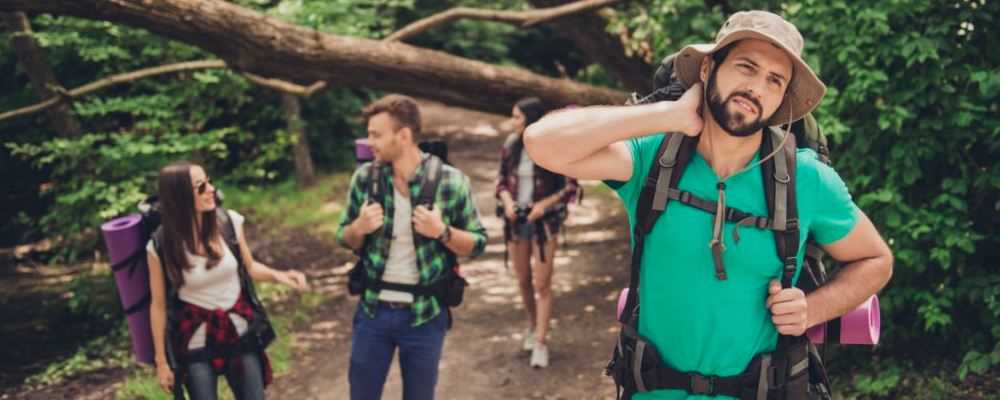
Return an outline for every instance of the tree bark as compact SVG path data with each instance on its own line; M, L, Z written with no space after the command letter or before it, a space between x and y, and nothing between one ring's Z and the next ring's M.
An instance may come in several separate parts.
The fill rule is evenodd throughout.
M0 121L21 116L33 114L64 104L83 96L106 88L164 74L207 69L215 69L228 68L223 60L197 60L164 65L109 76L73 89L61 92L58 97L53 97L33 105L6 112L0 113ZM279 80L259 76L249 73L243 73L244 77L258 85L279 91L307 98L326 87L326 83L322 81L317 82L307 87Z
M19 62L31 81L34 92L40 99L45 100L54 98L58 99L62 96L54 88L62 88L48 62L46 54L33 36L29 20L23 12L15 12L13 13L1 13L0 17L12 35L11 43L17 55ZM60 135L66 137L73 137L81 135L82 131L80 123L72 113L68 102L58 101L47 111L46 126Z
M605 29L607 22L603 17L594 13L584 13L565 17L548 23L560 34L573 42L577 48L581 50L589 60L602 66L629 90L644 93L651 91L652 87L653 67L640 57L632 56L626 56L625 49L619 37L608 33ZM528 0L535 8L553 7L573 2L575 0Z
M218 0L5 0L0 5L0 11L20 11L57 14L109 21L140 28L200 47L223 58L229 66L239 71L302 82L324 81L344 87L363 87L408 94L481 110L502 113L508 112L510 105L522 97L534 95L554 106L604 104L621 104L626 96L624 92L539 75L520 68L493 65L405 44L326 34L307 28L293 25L248 9Z
M313 185L315 181L315 177L314 168L311 156L311 151L305 129L305 124L301 116L301 107L299 99L296 95L285 92L282 92L282 107L284 111L289 133L294 137L295 142L293 150L296 178L299 186L303 188L309 187Z

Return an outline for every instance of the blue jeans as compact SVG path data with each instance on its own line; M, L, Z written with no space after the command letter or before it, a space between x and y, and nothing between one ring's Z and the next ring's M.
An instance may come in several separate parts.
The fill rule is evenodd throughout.
M227 381L237 400L264 400L263 374L259 353L243 353L241 357L240 368L236 368L236 364L231 364L225 375ZM210 362L206 361L188 364L186 387L191 400L217 400L217 390L218 378Z
M351 400L380 400L384 384L397 347L399 351L399 361L403 384L403 400L433 400L444 339L447 329L448 317L444 309L438 317L416 327L411 326L414 316L409 308L395 309L380 305L376 312L375 318L369 318L361 309L360 304L353 319L352 348L349 372Z

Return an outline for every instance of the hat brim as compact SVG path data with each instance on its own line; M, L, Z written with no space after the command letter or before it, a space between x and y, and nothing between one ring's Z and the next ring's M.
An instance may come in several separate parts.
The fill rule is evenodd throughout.
M678 54L674 61L675 72L678 78L685 87L689 87L695 83L700 82L700 65L705 56L712 54L730 44L740 40L749 39L763 40L773 44L786 52L793 63L793 76L786 93L785 99L768 121L768 125L779 125L793 122L799 120L818 106L826 92L826 87L807 64L797 55L779 41L769 35L753 30L737 30L730 33L714 44L695 44L684 47Z

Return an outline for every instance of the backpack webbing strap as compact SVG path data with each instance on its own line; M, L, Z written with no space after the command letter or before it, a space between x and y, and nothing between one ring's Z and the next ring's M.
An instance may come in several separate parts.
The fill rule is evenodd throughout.
M747 212L731 207L726 207L724 217L726 221L736 223L742 226L752 226L761 229L766 229L773 230L778 229L770 218L762 216L757 216ZM717 202L704 199L693 194L693 193L676 189L668 189L668 198L689 206L706 212L712 214L716 213Z
M657 178L655 190L655 194L653 198L652 209L656 212L660 212L664 211L667 203L671 180L672 172L677 162L677 158L681 143L684 139L684 135L678 134L671 134L664 138L667 143L667 150L658 158L658 162L660 171Z
M633 311L638 303L638 290L642 256L644 248L645 237L651 230L659 216L665 210L667 197L662 198L663 204L659 209L654 209L654 202L658 189L666 183L666 189L677 186L684 169L691 157L698 140L679 133L666 133L657 150L656 161L649 169L636 205L636 216L633 234L635 245L632 254L630 272L629 292L626 298L625 310L620 317L620 322L626 325L631 324L638 325L638 313ZM675 143L670 151L671 143ZM642 171L633 171L634 174Z
M799 233L795 182L796 166L796 143L794 135L785 136L780 130L769 128L764 136L762 144L762 154L768 154L784 141L784 147L775 153L775 157L762 166L763 179L769 214L777 223L783 223L785 230L774 230L777 255L782 264L781 281L782 288L793 288L792 279L796 271L799 242ZM780 335L771 361L774 369L773 380L773 388L784 388L779 398L795 398L799 393L789 393L790 387L786 387L792 371L804 361L808 362L808 338Z
M411 193L411 203L413 208L419 205L424 205L429 209L433 209L437 191L443 174L443 161L438 157L432 154L426 157L424 161L426 169L421 181L419 192L415 195ZM366 281L365 288L382 290L386 289L409 293L414 295L438 297L440 290L436 284L430 286L422 285L413 285L387 282L381 279L385 269L376 272L377 276L373 283L365 273L364 276ZM387 190L384 184L382 174L382 165L373 163L371 168L368 197L368 202L376 202L385 206L385 198ZM447 267L448 271L457 264L456 256L449 250L447 259L448 263ZM363 253L370 243L370 237L366 236L358 255L363 257ZM381 230L388 240L391 236L389 230L382 228ZM399 223L406 223L406 221L400 221Z
M764 181L765 194L770 216L773 221L775 240L778 258L782 264L781 283L783 288L791 288L797 264L797 253L799 245L799 234L795 193L795 160L796 144L794 135L789 135L785 140L785 134L775 128L768 128L763 138L761 148L761 154L770 154L784 139L784 147L776 153L774 157L763 164L761 169Z
M426 170L421 184L419 196L413 206L422 205L426 206L429 210L433 209L436 193L441 179L442 171L442 160L438 157L433 155L429 155L427 161Z

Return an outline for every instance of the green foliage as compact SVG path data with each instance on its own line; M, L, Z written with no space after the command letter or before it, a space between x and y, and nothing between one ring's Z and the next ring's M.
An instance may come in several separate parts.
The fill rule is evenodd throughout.
M1000 279L996 264L998 244L996 204L1000 194L1000 167L995 161L1000 154L1000 120L997 111L996 71L1000 68L1000 56L981 50L997 35L995 18L1000 12L996 2L962 1L948 7L913 1L846 6L843 2L805 1L791 17L802 28L811 58L827 84L840 90L837 95L824 101L821 126L835 118L844 128L834 147L836 167L856 195L858 205L866 211L895 250L896 268L891 287L883 293L883 314L891 318L884 331L889 346L919 346L932 342L939 351L926 356L963 356L962 371L981 373L998 362L995 345L1000 339L1000 312L995 285ZM983 356L977 350L987 349Z
M343 196L349 185L351 172L345 171L320 178L315 185L305 190L298 189L294 180L289 179L278 184L261 187L257 186L222 186L223 191L226 195L226 206L238 210L251 210L254 219L259 226L277 229L289 229L304 228L331 241L335 240L334 236L343 208Z
M729 11L764 8L784 15L801 30L806 42L805 57L828 86L828 94L816 114L825 132L830 136L835 166L855 196L855 201L873 221L895 252L895 270L891 284L882 294L883 342L878 352L902 360L946 359L960 362L959 375L984 373L998 364L1000 336L1000 271L996 262L1000 245L1000 164L995 162L1000 156L1000 55L988 50L996 38L1000 3L977 0L956 1L946 5L927 1L856 2L808 0L792 2L758 1L717 2L715 9L695 0L653 0L647 5L635 5L611 29L630 28L633 49L651 45L657 60L689 43L709 43ZM887 372L857 382L860 392L880 396L893 391L900 379ZM846 352L845 356L867 361L872 355Z
M140 201L154 191L156 174L160 166L171 160L191 157L197 154L208 160L224 158L227 149L222 140L235 129L221 129L198 135L167 134L159 137L150 135L137 137L127 133L88 134L76 139L57 138L38 144L8 144L11 153L29 160L37 167L49 169L54 182L50 193L55 201L55 207L38 222L48 236L76 239L86 232L93 232L104 220L131 212ZM94 240L91 234L83 239ZM64 251L74 250L68 247Z

